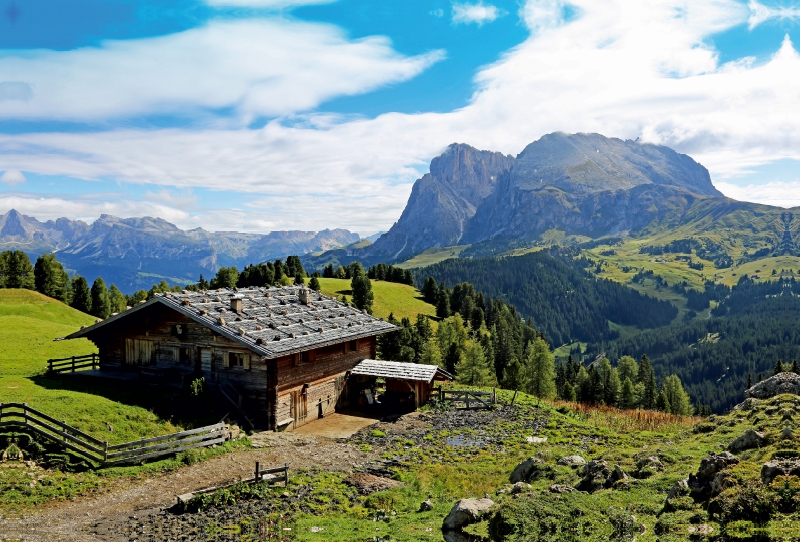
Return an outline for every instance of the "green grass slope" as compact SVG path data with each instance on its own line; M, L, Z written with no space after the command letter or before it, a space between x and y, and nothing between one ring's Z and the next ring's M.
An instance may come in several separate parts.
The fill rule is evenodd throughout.
M435 316L435 307L423 301L420 292L412 286L390 282L372 280L372 289L374 296L373 314L379 318L387 318L391 312L398 320L404 317L415 319L418 313L430 316ZM344 279L320 278L321 291L324 295L337 297L346 296L350 299L352 295L350 280Z
M131 441L145 436L167 433L178 430L175 426L137 403L140 392L133 391L127 394L77 376L46 377L47 359L86 354L96 352L95 346L86 339L53 342L55 338L64 336L95 321L94 317L79 312L58 301L29 290L0 289L0 402L24 402L41 411L111 443ZM113 431L109 431L106 422L113 426ZM117 397L123 401L115 400L108 397Z

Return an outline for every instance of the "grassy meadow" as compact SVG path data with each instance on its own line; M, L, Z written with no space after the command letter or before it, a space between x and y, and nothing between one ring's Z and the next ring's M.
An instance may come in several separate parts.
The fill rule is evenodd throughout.
M379 318L386 319L392 312L398 320L404 317L415 319L418 314L425 314L429 316L435 316L435 307L423 301L420 292L412 286L391 282L372 280L372 289L374 296L373 315ZM325 295L338 298L345 295L350 301L352 294L349 279L320 278L321 292Z

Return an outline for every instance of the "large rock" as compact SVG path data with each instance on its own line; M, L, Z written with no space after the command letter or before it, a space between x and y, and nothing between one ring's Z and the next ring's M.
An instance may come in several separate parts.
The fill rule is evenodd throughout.
M560 459L557 462L558 465L575 467L584 465L587 463L583 457L576 455L571 456L567 456Z
M460 499L453 507L448 515L445 519L442 526L443 530L452 530L459 529L482 520L488 513L494 503L491 499L486 498L474 499L476 498Z
M668 492L667 498L668 503L670 500L683 495L688 492L688 479L684 479L677 482L672 486Z
M592 492L606 488L606 481L611 474L611 470L605 461L599 460L592 460L584 465L583 474L583 478L576 487L578 490Z
M543 462L539 459L532 457L517 465L509 477L509 481L512 485L518 482L527 482L531 480L538 468Z
M762 465L761 476L762 482L769 485L776 476L800 476L800 460L796 459L774 459Z
M745 397L750 398L764 399L783 394L789 394L800 395L800 375L790 372L783 372L771 377L756 384L745 391Z
M731 442L727 449L732 452L736 452L748 449L761 447L765 445L767 441L763 433L758 432L752 429L748 429L746 432L732 442Z
M717 478L717 474L739 463L738 459L730 453L726 451L719 454L711 454L702 459L697 474L690 474L688 481L688 486L692 493L696 495L703 495L707 494L716 495L715 490L719 488L722 484L722 478ZM716 478L718 483L714 483Z
M634 475L639 478L647 478L658 472L664 470L664 466L660 459L656 456L648 456L637 460L637 469Z

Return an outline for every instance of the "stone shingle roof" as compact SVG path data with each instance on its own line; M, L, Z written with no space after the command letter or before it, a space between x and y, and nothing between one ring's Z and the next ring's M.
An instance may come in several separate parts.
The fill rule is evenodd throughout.
M159 294L148 301L65 337L69 339L84 337L103 326L126 317L148 306L158 303L165 305L212 329L216 332L267 358L273 358L369 336L373 336L396 330L396 326L311 290L309 304L300 303L300 286L281 287L259 287L230 290L226 289L192 292ZM231 302L234 298L242 301L242 310L238 313L231 310Z
M367 359L361 361L351 372L350 374L383 378L419 381L432 382L437 375L441 379L452 380L452 375L434 365L430 365L389 361Z

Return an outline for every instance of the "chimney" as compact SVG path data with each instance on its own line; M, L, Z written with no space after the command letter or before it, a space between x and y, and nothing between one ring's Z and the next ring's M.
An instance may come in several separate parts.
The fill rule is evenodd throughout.
M237 297L233 297L230 301L230 310L233 312L237 313L241 313L243 308L243 303L242 299Z
M311 290L306 288L300 288L298 294L299 300L301 304L308 305L311 301Z

